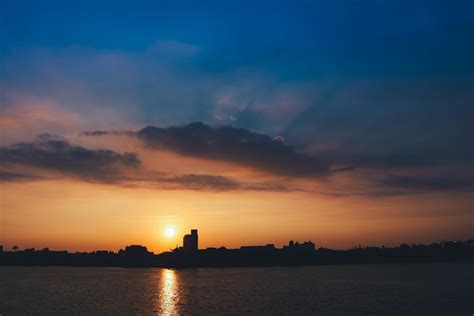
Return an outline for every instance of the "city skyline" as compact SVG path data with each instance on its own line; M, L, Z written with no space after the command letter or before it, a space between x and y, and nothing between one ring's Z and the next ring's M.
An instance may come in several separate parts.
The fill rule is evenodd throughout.
M160 253L155 253L143 245L134 244L126 246L117 252L106 250L97 250L90 252L70 252L66 250L55 250L48 248L39 249L31 248L21 249L15 245L11 251L5 250L0 244L0 266L46 266L101 267L156 267L172 269L254 267L336 265L403 263L438 262L458 262L469 261L473 259L474 239L463 241L445 241L432 243L428 245L418 244L409 245L405 243L395 247L363 247L359 245L350 249L338 250L322 247L318 247L311 241L305 241L301 243L290 240L287 244L280 248L271 243L260 245L242 245L238 248L214 247L199 247L198 229L193 229L182 237L182 245Z
M198 236L198 229L190 229L189 233L185 233L181 238L181 247L177 243L175 248L166 250L160 253L156 253L149 251L147 245L135 244L128 245L119 249L117 253L128 252L133 253L137 251L142 254L147 253L155 255L177 254L184 255L191 258L197 255L199 252L236 250L251 251L285 250L290 251L314 252L318 250L323 251L336 251L341 250L348 251L364 249L386 249L385 245L363 245L359 244L347 249L332 249L319 245L319 247L311 240L304 241L290 240L279 248L273 243L248 245L248 244L241 245L235 248L228 248L222 245L207 247L199 247ZM444 248L455 247L461 247L468 254L472 250L474 243L474 239L473 238L463 241L436 241L427 245L423 244L411 244L403 243L392 248L414 249L428 247L433 247L439 250ZM43 252L50 252L68 253L68 249L50 249L49 247L33 248L22 248L16 245L12 246L11 249L7 249L4 245L0 245L0 253L5 252L22 252L26 253ZM89 253L95 254L110 253L114 253L114 251L109 249L96 249ZM458 260L459 258L447 256L446 259L451 260Z

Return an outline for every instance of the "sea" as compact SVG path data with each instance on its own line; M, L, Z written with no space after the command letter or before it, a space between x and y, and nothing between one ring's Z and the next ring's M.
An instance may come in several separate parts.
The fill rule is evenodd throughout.
M136 269L122 268L67 267L0 267L0 315L155 315L366 315L474 315L474 267L472 262L446 263L320 266L304 267L282 267L185 269L181 270L153 268Z

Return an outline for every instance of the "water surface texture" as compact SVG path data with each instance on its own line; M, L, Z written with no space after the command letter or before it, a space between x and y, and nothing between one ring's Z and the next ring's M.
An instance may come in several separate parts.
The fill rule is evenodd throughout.
M85 268L67 267L0 267L0 315L33 314L240 314L328 314L345 315L416 314L471 315L474 311L474 276L472 263L438 263L424 264L297 267L169 270L162 269Z

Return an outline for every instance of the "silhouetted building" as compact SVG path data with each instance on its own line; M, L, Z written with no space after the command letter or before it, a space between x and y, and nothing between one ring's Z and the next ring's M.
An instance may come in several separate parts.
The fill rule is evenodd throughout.
M307 252L310 253L315 251L315 245L312 241L304 242L301 244L297 242L291 241L290 240L288 246L283 246L283 250L288 252L295 253Z
M359 246L348 250L333 250L321 247L316 251L315 244L310 241L301 243L291 241L282 248L277 248L272 244L257 246L243 246L237 249L218 248L212 247L202 250L198 250L198 231L194 229L183 237L183 247L156 255L145 247L140 245L131 245L116 253L104 249L89 253L83 252L69 253L65 251L57 251L46 248L39 250L32 248L20 251L17 246L12 247L12 251L6 251L0 244L0 266L100 266L145 267L189 268L204 267L238 267L261 266L296 266L342 264L356 264L412 262L469 261L474 261L474 238L465 242L457 241L448 241L426 245L411 245L403 244L396 248L384 247L363 247Z
M263 246L242 246L240 247L240 251L242 251L246 253L255 253L268 251L272 251L276 249L274 245L275 244L267 244Z
M138 255L146 255L149 253L146 247L145 246L137 245L131 245L125 247L125 251L124 249L123 252L125 255L133 255L131 256ZM123 250L119 251L122 252L122 251Z
M120 250L118 254L121 259L121 265L128 267L133 267L148 266L151 264L153 253L149 252L146 246L136 245L125 246L125 250Z
M183 238L183 250L188 253L193 253L198 251L198 230L196 229L192 229L190 234L186 234Z

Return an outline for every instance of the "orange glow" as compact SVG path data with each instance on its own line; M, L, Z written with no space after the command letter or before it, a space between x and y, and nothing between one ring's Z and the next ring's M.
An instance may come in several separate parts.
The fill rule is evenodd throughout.
M185 190L159 190L87 183L71 180L51 180L26 183L4 183L0 185L1 198L0 237L6 248L12 246L76 250L119 249L131 244L141 244L156 252L168 250L181 245L181 236L191 228L199 228L201 248L216 246L236 247L243 245L274 243L279 247L289 240L313 240L319 246L340 248L351 247L356 244L373 245L394 245L404 242L429 242L446 239L460 239L471 233L471 214L468 205L469 195L456 197L419 195L370 199L361 196L335 197L305 192L260 192L250 191L204 192ZM163 232L169 227L175 227L176 236L168 238L155 232ZM456 212L446 212L446 205L455 206Z
M13 246L87 251L108 249L116 251L130 244L143 244L156 253L173 249L182 244L182 236L192 228L199 229L199 244L200 248L225 246L229 248L250 245L273 243L278 247L292 240L312 240L319 246L338 248L352 247L356 245L397 245L401 243L429 243L433 241L467 239L472 235L472 196L469 192L412 194L374 197L364 193L379 190L352 173L339 173L323 179L287 179L227 162L186 157L170 152L146 149L133 137L108 136L97 138L78 137L76 133L75 143L88 148L107 148L121 152L136 152L140 158L141 168L122 171L125 175L139 179L150 174L164 175L168 177L186 174L206 174L227 177L248 185L267 183L283 184L295 190L272 191L240 189L226 190L191 190L177 184L173 186L157 181L103 184L89 182L60 173L32 167L9 170L38 175L46 179L41 180L0 183L0 243L7 249Z

